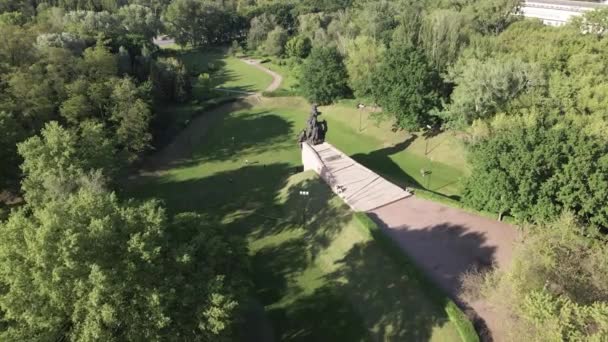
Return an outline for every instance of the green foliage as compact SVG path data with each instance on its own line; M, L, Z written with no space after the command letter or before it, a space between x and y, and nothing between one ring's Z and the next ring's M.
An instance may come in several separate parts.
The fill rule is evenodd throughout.
M518 13L521 1L517 0L496 0L474 1L468 0L468 5L462 10L471 20L477 32L488 35L495 35L500 33L508 27L511 23L515 22L518 18L514 13Z
M192 86L186 65L178 59L171 57L169 58L161 58L157 60L152 64L150 76L153 84L153 90L155 95L155 99L160 102L184 102L191 98Z
M608 144L604 138L586 132L583 124L575 122L564 124L552 124L551 118L541 117L514 118L508 125L495 125L493 134L486 140L472 146L470 157L472 166L472 176L467 180L464 200L475 207L501 213L507 212L519 219L540 222L556 218L563 210L571 210L579 219L596 226L608 227L608 212L602 199L608 188Z
M0 34L4 39L3 44L0 45L0 65L5 64L11 66L19 66L24 65L34 60L34 50L31 48L35 40L35 36L32 30L8 23L0 23Z
M517 59L500 60L494 59L488 59L482 62L476 59L466 59L451 71L451 80L456 85L451 97L451 103L444 115L445 120L452 126L463 127L470 124L476 119L482 119L489 118L500 112L504 112L513 106L513 101L523 95L543 87L544 82L542 73L535 66Z
M43 49L51 47L57 48L61 48L69 50L76 55L81 54L85 47L85 42L74 34L66 32L60 33L51 33L41 34L37 36L36 41L36 47L39 49Z
M347 96L349 92L347 84L347 73L341 57L336 49L326 48L313 48L310 55L304 63L300 75L300 86L303 94L309 101L321 104L327 104L332 102L337 99Z
M355 19L358 20L362 35L368 36L377 41L381 41L385 44L389 44L391 40L392 32L398 24L396 14L400 12L398 8L398 3L389 1L370 1L364 3L360 13Z
M175 0L170 3L162 17L163 23L168 34L175 39L176 43L184 46L188 44L192 46L206 46L214 44L230 42L237 37L242 27L240 18L213 2L202 0Z
M0 188L9 184L15 179L17 179L19 159L17 153L16 144L22 139L24 134L23 130L13 116L5 112L0 112L0 132L3 132L0 135L0 160L2 160L2 167L0 167Z
M288 37L287 31L281 27L278 26L268 33L267 38L264 44L263 49L266 54L273 56L279 56L283 54L285 49L285 45L287 41Z
M122 7L118 10L117 15L120 20L122 25L129 34L141 35L145 40L151 40L157 33L161 26L160 20L153 12L151 8L136 4L131 4Z
M197 86L201 88L205 91L210 91L212 88L212 84L210 75L207 73L202 73L198 76L197 80L198 80Z
M148 104L140 97L140 90L130 79L121 79L115 85L111 93L112 108L110 120L115 126L115 134L116 140L122 147L128 159L132 161L136 159L142 152L148 148L151 138L148 128L151 117L151 112Z
M430 280L411 260L394 240L385 234L371 218L367 214L360 212L356 212L354 216L362 228L370 233L374 239L382 248L400 267L403 271L403 273L413 277L415 280L437 304L443 306L449 318L455 325L460 335L463 342L478 342L479 338L472 323L458 306L451 300L435 285Z
M346 54L345 65L348 72L349 82L350 87L353 91L355 96L360 97L368 97L372 95L374 86L373 78L377 71L384 55L386 51L385 47L382 43L375 41L371 38L366 36L360 36L353 40L349 40L346 44Z
M134 340L161 341L183 339L194 341L220 340L229 336L243 286L242 277L247 265L245 249L221 229L205 226L201 217L195 214L180 214L170 220L156 202L136 203L119 201L115 195L96 186L85 185L69 195L17 210L0 227L4 237L0 243L0 282L4 286L0 301L5 327L0 335L3 341L43 340L106 341Z
M231 46L229 50L229 54L235 56L237 56L243 52L243 48L242 47L237 40L233 40Z
M118 17L106 11L99 11L101 12L82 10L65 12L63 19L64 30L88 41L95 41L98 36L109 37L115 37L120 36L123 32L123 28Z
M431 64L439 70L444 70L455 63L464 47L468 46L470 33L469 22L464 14L453 10L436 10L425 17L421 31L421 38L425 52Z
M607 288L608 260L605 251L605 239L597 235L595 229L585 229L578 225L572 215L565 214L555 223L542 225L533 229L517 247L511 267L501 272L495 272L487 277L483 288L484 296L490 300L491 304L501 306L506 311L507 325L518 334L517 338L524 340L601 341L608 338L608 286Z
M286 52L288 56L292 57L301 58L305 58L309 55L311 48L311 44L310 39L297 35L288 40L285 47Z
M95 170L99 170L107 177L113 176L121 165L120 161L116 156L116 147L107 136L102 126L92 122L84 122L79 130L65 129L56 122L52 122L47 124L38 136L31 137L18 145L18 151L23 160L21 167L25 177L22 182L22 189L25 193L25 199L31 205L40 205L51 199L61 199L77 186L83 176Z
M589 11L584 13L580 16L573 17L571 24L576 27L582 32L594 34L600 36L606 33L606 31L608 28L608 10L604 8L598 8L597 10Z
M250 28L247 35L247 48L251 50L255 50L263 44L267 39L269 33L277 26L275 17L270 14L265 13L261 15L253 18L250 23Z
M424 54L415 48L394 46L387 51L374 76L372 94L378 104L382 107L384 112L394 120L394 126L400 129L417 130L433 121L430 112L441 105L439 91L442 87L442 83L437 73L428 64Z

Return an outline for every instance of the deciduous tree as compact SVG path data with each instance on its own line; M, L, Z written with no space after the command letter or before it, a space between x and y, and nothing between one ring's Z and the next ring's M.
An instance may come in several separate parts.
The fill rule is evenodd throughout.
M300 75L300 86L303 93L309 101L321 104L327 104L332 102L337 99L348 95L349 91L347 84L348 76L342 58L335 48L313 48L310 55L304 63Z
M430 113L434 108L439 108L441 104L439 92L442 87L441 80L436 71L430 67L423 52L412 47L392 46L386 53L375 74L373 80L372 94L379 105L383 108L383 112L394 120L395 128L415 130L420 129L423 125L428 124L432 121Z

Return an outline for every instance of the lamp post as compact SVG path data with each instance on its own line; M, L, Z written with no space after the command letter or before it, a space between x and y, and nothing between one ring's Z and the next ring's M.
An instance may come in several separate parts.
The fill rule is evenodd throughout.
M427 176L427 182L426 189L429 190L430 190L429 185L430 187L430 180L432 173L433 158L430 158L429 168Z
M307 199L306 201L306 205L303 206L302 219L302 225L304 229L306 226L306 209L308 201L307 202L309 195L309 191L299 191L299 195Z
M428 152L428 136L426 136L425 139L425 156L427 156ZM426 127L429 130L433 129L432 128L431 126L427 124Z

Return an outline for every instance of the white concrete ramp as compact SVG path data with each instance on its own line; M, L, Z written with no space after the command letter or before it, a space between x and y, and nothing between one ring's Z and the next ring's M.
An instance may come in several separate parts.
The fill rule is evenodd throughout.
M305 170L314 170L325 180L335 193L345 201L354 211L368 211L385 205L410 196L410 193L391 183L346 155L328 143L312 146L303 142L302 147L302 159Z

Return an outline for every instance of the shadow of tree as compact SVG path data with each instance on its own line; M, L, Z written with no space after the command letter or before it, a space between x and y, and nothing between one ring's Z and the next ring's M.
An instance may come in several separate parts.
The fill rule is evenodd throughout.
M365 154L361 153L350 156L355 160L363 165L372 169L394 183L403 186L410 186L418 188L422 188L422 185L420 184L408 174L404 172L402 168L393 161L390 156L406 150L418 137L414 134L402 142L392 146L384 148Z
M194 153L191 163L198 163L208 161L238 160L238 155L244 153L261 153L270 149L275 150L282 147L294 149L295 143L290 134L293 130L293 124L279 116L269 111L260 111L258 112L236 113L226 114L211 130L203 148Z
M462 308L472 320L478 333L482 336L484 341L492 341L492 336L485 322L470 306L462 297L462 278L467 272L474 270L485 272L492 270L495 265L495 259L496 247L486 245L486 240L485 234L470 230L463 226L446 223L419 228L405 226L390 228L373 212L368 215L380 226L384 233L397 243L400 248L424 274L427 278L435 284Z
M460 197L456 195L448 196L437 191L452 185L457 182L451 180L443 184L438 185L432 189L428 188L419 182L409 174L405 172L403 168L393 161L390 156L397 154L406 150L419 136L413 134L402 142L392 146L376 150L369 153L359 153L351 156L353 159L377 173L391 182L405 188L410 187L416 189L422 189L435 195L460 201ZM432 172L427 170L429 176Z
M270 310L269 315L275 323L277 328L277 335L283 341L365 341L369 339L364 323L340 290L331 285L316 289L313 293L297 300L284 310Z
M427 341L431 339L433 327L440 327L448 322L447 316L436 303L430 300L414 277L398 267L385 253L379 245L373 241L356 244L339 263L339 269L327 277L338 290L347 295L365 321L365 325L372 328L369 334L377 341Z

